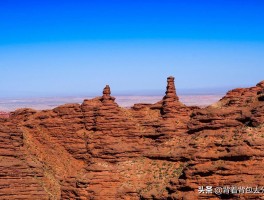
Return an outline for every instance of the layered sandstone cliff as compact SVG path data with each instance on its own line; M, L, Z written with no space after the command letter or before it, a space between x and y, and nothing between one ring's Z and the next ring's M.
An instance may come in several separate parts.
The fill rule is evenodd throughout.
M205 193L199 194L198 190L200 186L253 186L264 185L264 145L264 99L264 81L251 88L232 90L217 103L206 108L188 107L181 103L176 93L173 77L169 77L164 98L155 104L136 104L129 109L119 107L111 93L109 85L104 88L102 97L86 100L81 104L66 104L51 110L38 111L30 109L21 109L14 112L7 118L0 118L0 199L138 199L260 199L262 194L223 194Z

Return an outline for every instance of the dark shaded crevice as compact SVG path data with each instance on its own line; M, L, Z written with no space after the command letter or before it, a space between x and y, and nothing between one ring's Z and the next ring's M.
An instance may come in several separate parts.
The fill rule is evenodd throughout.
M145 157L154 161L166 161L175 162L175 159L174 159L170 157L166 157L152 156L145 156Z
M181 175L180 175L178 179L182 179L186 180L187 179L185 171L183 170Z
M185 187L181 187L177 190L184 192L194 191L194 189L188 186L183 186Z
M264 101L264 95L260 95L258 98L259 101Z
M96 127L92 127L91 130L91 131L96 132L97 130L97 128Z
M237 120L245 125L245 126L250 127L255 127L253 123L253 120L249 117L244 117L246 118L239 119Z
M187 132L187 133L192 134L202 131L207 130L217 130L223 128L221 127L200 127L202 128L189 129Z
M156 140L163 136L165 136L165 134L157 134L155 135L144 135L141 137L148 138L154 140Z
M214 120L212 119L200 119L199 122L204 123L210 123Z
M212 158L211 161L220 161L218 160L229 161L238 162L243 161L247 161L251 159L251 157L249 156L243 155L245 156L241 155L242 156L238 155L240 156L227 156L216 158Z
M262 90L257 92L259 102L260 101L264 101L264 89L262 89Z
M176 190L171 189L170 187L166 187L166 190L168 193L170 195L176 192L174 191Z
M235 198L235 195L231 194L220 194L222 195L217 195L218 198L219 196L219 198L224 200L229 199L233 199L231 200L236 199L241 199L239 198Z
M249 156L245 156L241 155L243 156L239 156L225 157L220 158L222 157L219 158L226 161L232 161L236 162L241 161L245 161L250 160L251 157Z
M245 144L251 147L252 146L248 140L244 140L244 143L247 143Z
M198 175L202 177L212 176L214 173L213 171L210 171L206 172L197 172L192 175Z

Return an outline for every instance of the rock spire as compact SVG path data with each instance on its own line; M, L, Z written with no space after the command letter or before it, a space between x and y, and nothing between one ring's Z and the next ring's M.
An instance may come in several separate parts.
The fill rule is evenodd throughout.
M107 84L103 90L103 95L101 99L103 101L110 101L108 100L113 101L115 100L115 98L111 96L111 90L109 85L108 86Z
M166 93L165 93L166 95L164 96L164 100L171 101L178 101L179 99L176 93L176 91L174 82L174 78L175 77L171 76L167 78L167 84Z
M166 89L165 96L163 97L162 110L163 117L168 118L173 117L175 114L180 103L179 100L178 95L177 97L174 81L174 77L171 76L167 78L167 85Z

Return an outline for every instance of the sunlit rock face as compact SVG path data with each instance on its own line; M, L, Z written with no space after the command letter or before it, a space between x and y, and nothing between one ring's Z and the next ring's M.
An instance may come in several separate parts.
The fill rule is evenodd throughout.
M168 77L165 97L155 104L136 104L128 109L120 107L111 95L110 85L105 87L102 96L92 99L84 100L82 104L66 104L50 110L37 111L32 109L19 109L7 116L0 119L0 199L133 199L223 199L227 196L213 193L199 193L198 188L209 186L244 186L255 187L264 183L264 159L264 104L263 99L264 81L258 83L255 87L232 90L217 103L204 108L186 106L179 101L174 84L174 77ZM229 194L228 199L260 199L261 194Z

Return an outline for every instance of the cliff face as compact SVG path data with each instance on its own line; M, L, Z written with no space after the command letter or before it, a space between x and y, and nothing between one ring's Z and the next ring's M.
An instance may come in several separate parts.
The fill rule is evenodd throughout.
M36 111L31 109L21 109L11 113L10 118L0 118L0 199L127 199L215 199L222 198L241 199L260 198L261 194L227 195L199 194L198 186L244 186L255 187L264 183L264 145L264 99L264 81L251 88L232 90L216 104L203 109L196 107L187 107L180 102L175 89L173 77L169 77L166 93L163 99L155 104L136 104L130 109L121 108L115 102L115 98L111 96L110 86L105 86L102 97L86 100L81 104L66 104L51 110Z

